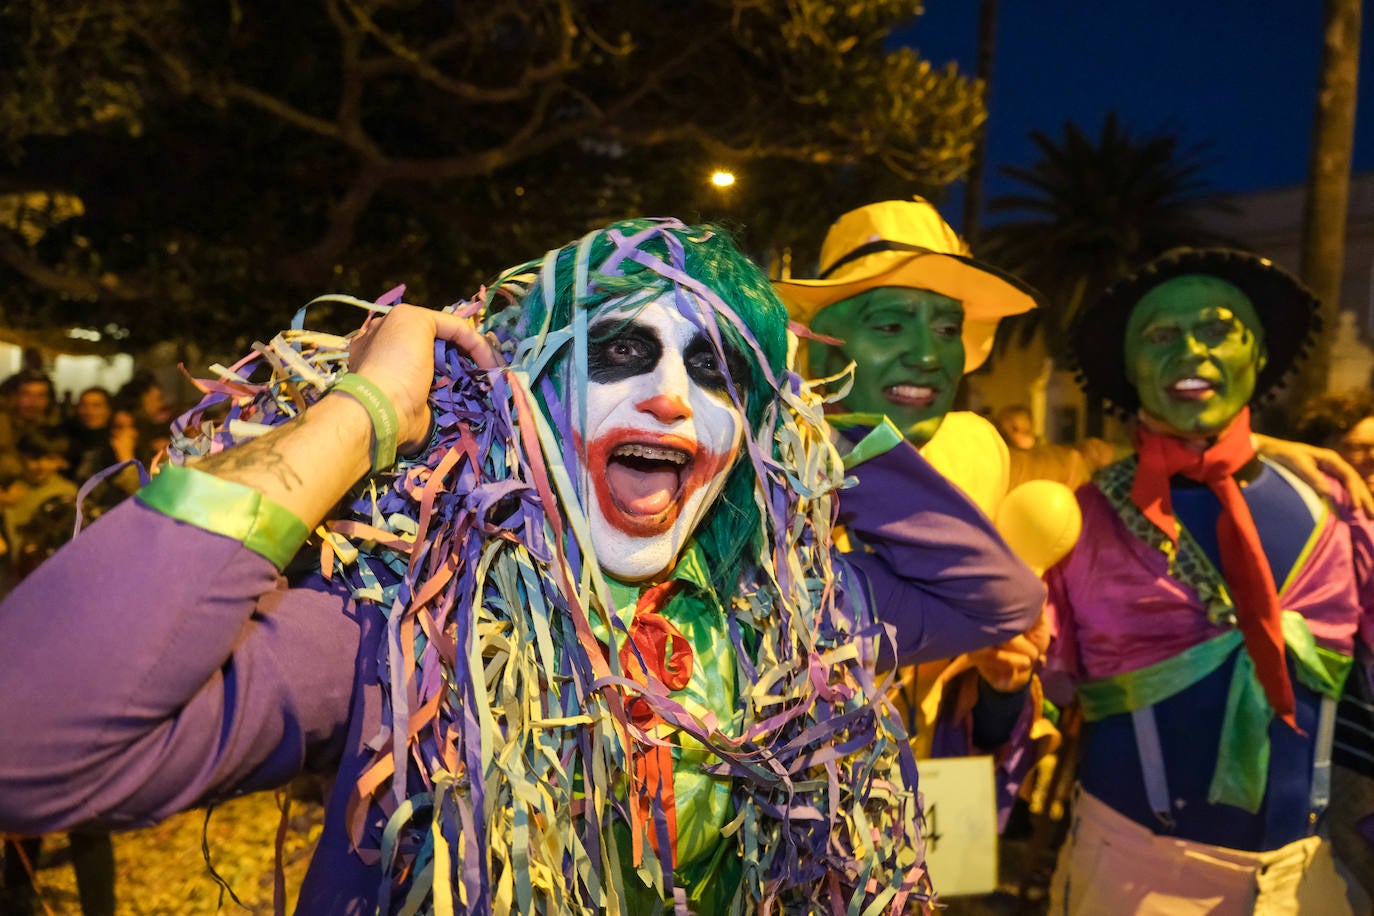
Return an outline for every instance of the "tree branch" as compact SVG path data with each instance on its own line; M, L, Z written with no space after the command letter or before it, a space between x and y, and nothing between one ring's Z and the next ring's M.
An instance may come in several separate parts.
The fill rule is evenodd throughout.
M528 67L512 85L500 88L483 87L449 77L431 63L431 57L452 45L452 37L443 39L424 51L414 50L401 39L379 27L369 15L350 0L343 0L358 25L381 44L398 60L404 63L423 82L465 101L482 104L501 104L528 98L535 87L560 78L577 69L574 59L574 40L578 33L568 2L559 2L560 38L558 50L542 66Z
M356 227L383 181L380 170L372 167L365 167L355 175L354 180L340 199L331 206L327 230L312 246L281 259L281 272L288 281L299 286L318 284L353 242Z
M117 275L106 273L98 276L71 274L43 263L30 255L25 249L6 238L0 238L0 261L40 287L67 297L88 300L114 299L124 301L130 301L148 298L151 293L147 290L129 287Z

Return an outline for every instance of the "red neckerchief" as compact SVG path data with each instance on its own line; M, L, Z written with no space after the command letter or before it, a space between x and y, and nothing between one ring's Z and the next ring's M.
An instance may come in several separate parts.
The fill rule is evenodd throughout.
M1217 526L1223 577L1232 594L1242 636L1269 703L1282 720L1297 730L1294 694L1287 670L1277 591L1252 515L1233 475L1256 455L1251 440L1249 410L1246 406L1206 451L1196 451L1180 438L1150 430L1143 422L1136 427L1135 442L1139 460L1130 497L1143 514L1176 544L1179 527L1172 508L1169 480L1175 473L1208 486L1222 504Z
M639 599L619 656L624 675L641 684L648 683L645 668L670 690L681 690L687 686L693 669L694 657L691 645L683 633L660 613L683 583L678 578L646 588ZM652 808L656 798L664 811L672 860L675 866L677 832L672 750L668 743L636 742L631 754L632 811L636 832L652 822ZM642 697L635 697L626 704L627 712L633 722L648 734L663 720ZM651 829L649 835L654 851L659 852L657 832Z

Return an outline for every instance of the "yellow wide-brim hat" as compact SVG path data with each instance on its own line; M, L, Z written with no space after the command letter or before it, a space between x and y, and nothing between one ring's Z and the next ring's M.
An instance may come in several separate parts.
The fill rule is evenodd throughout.
M928 290L959 301L964 309L965 374L979 368L990 354L997 325L1002 317L1024 313L1036 307L1036 291L1013 275L972 258L966 245L926 199L872 203L844 214L831 226L822 244L819 279L774 281L774 288L787 307L793 320L807 326L820 310L876 287L902 287Z

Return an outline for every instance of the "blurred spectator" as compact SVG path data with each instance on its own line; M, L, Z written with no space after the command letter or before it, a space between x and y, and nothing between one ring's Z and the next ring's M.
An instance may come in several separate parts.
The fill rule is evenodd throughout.
M94 465L98 454L108 448L112 407L110 392L97 386L83 390L75 402L72 414L62 423L61 430L68 440L68 476L75 482L80 483L96 470L106 465Z
M140 370L119 389L114 398L114 409L128 411L135 421L141 447L136 457L146 464L166 446L169 437L168 425L172 417L172 411L166 400L164 392L151 372Z
M161 387L152 373L146 370L139 370L119 390L116 396L118 406L129 409L140 423L155 423L164 425L171 420L171 411Z
M1095 471L1124 456L1125 449L1099 438L1088 438L1075 445L1063 445L1044 442L1035 435L1031 411L1025 405L1015 404L1000 408L993 415L993 422L1009 449L1009 489L1030 480L1053 480L1064 484L1072 490L1088 481Z
M994 424L1010 449L1014 450L1029 450L1037 444L1031 411L1026 406L1017 404L1003 407L996 411L993 417Z
M1374 395L1366 390L1355 390L1342 393L1326 395L1313 400L1306 405L1298 421L1297 432L1298 438L1311 444L1333 449L1354 466L1368 484L1374 485Z
M1346 683L1346 690L1338 707L1332 756L1332 804L1328 815L1330 835L1337 855L1358 876L1369 895L1374 898L1374 660L1362 652ZM1374 394L1362 389L1316 397L1304 407L1297 426L1298 437L1308 443L1334 449L1355 467L1367 484L1374 485Z
M57 421L54 386L50 378L40 370L23 370L6 380L4 384L8 394L8 408L0 413L0 483L8 484L18 479L24 472L23 462L17 450L17 443L24 433L31 430L43 430L55 426Z
M141 441L138 426L132 414L126 410L118 409L111 413L104 440L99 446L88 453L76 472L75 479L78 483L84 483L97 474L121 465L118 471L112 471L90 490L83 499L81 509L84 524L95 519L138 490L144 480L135 461L147 469L155 450Z
M51 379L41 371L27 370L18 374L11 398L10 413L20 427L28 428L53 425L57 420L55 392Z
M17 448L24 469L20 479L5 492L2 499L4 536L8 549L9 567L5 591L51 553L71 535L70 518L65 530L54 534L54 528L61 528L53 518L65 511L64 506L74 507L77 487L61 473L66 466L66 441L51 430L33 429L20 435Z

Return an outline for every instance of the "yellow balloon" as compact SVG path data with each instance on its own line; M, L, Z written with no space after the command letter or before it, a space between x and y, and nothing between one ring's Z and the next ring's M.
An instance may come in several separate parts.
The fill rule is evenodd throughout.
M995 513L995 524L1003 539L1032 570L1041 575L1063 557L1073 546L1081 531L1081 513L1072 491L1064 484L1048 480L1032 480L1021 484L1008 492Z

